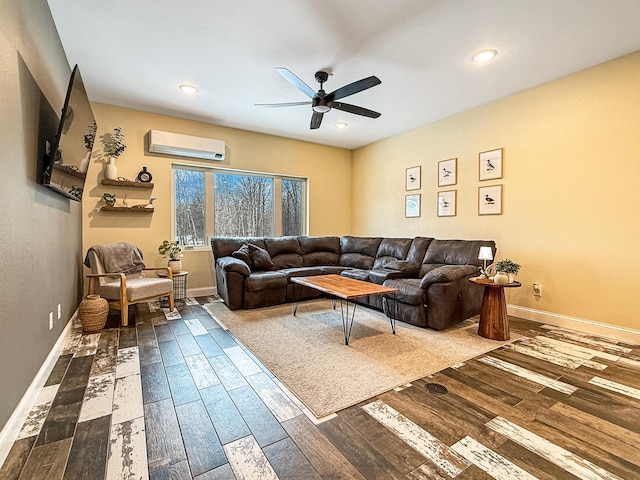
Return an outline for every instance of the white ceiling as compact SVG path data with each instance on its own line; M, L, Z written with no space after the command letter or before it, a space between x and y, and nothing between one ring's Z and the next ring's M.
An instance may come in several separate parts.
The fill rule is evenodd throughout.
M92 101L160 113L259 132L353 149L640 49L640 0L135 0L47 0L71 66L78 63ZM333 73L324 88L328 92L372 74L380 78L383 84L342 100L383 113L377 120L333 110L326 114L319 130L310 130L311 107L262 108L254 103L300 102L309 99L275 72L274 67L287 67L316 91L319 87L313 76L321 68ZM472 54L487 47L498 50L497 58L487 64L475 64L469 60ZM184 82L197 86L200 93L188 97L176 88ZM343 131L334 126L340 120L350 124Z

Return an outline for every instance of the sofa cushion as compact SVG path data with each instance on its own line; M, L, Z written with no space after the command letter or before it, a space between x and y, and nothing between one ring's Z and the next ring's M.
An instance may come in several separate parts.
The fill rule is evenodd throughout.
M287 268L279 270L287 276L287 278L309 276L322 275L323 273L321 269L316 267L301 267L297 268Z
M323 275L324 274L340 274L348 268L336 265L324 265L326 266L321 266L319 267Z
M415 263L410 262L401 260L395 260L385 264L384 268L388 270L392 270L405 273L417 273L419 269L419 265Z
M465 264L481 266L483 261L478 259L479 249L482 245L491 246L495 253L495 242L491 241L450 240L441 240L433 239L430 243L422 263L446 264L451 265L465 265Z
M284 254L296 254L301 255L302 253L298 240L294 237L275 237L271 238L265 238L264 243L265 241L266 248L272 258Z
M337 253L326 251L317 251L315 252L307 253L302 256L304 266L334 266L339 264L340 258L339 252Z
M303 256L315 252L330 252L336 254L340 254L340 238L335 236L314 237L304 236L299 236L298 240Z
M375 257L379 246L382 240L380 237L364 237L344 236L341 240L341 254L350 253L357 253L371 257Z
M398 260L404 260L408 252L412 242L412 239L408 238L384 238L381 242L377 251L373 267L375 269L383 268L387 262Z
M279 271L261 271L259 272L255 272L245 279L245 287L246 291L251 292L281 288L287 287L287 278L285 274Z
M348 269L341 272L340 275L349 278L364 281L369 281L369 270L355 269Z
M245 263L251 268L253 265L249 249L248 244L243 244L239 249L233 252L231 256L237 259L241 260Z
M263 271L274 270L275 267L267 250L266 250L254 245L250 244L248 246L253 266L253 270L259 271Z
M410 262L419 264L423 262L427 249L433 239L434 238L428 237L417 237L413 239L410 248L405 259Z
M264 238L246 237L216 237L211 239L211 245L214 259L216 259L227 256L231 256L233 252L241 248L243 244L252 244L265 249Z
M424 289L428 288L429 285L436 283L443 283L455 281L478 273L477 267L473 265L446 265L432 270L423 277L420 282L420 287Z
M395 294L395 301L411 305L424 305L424 295L425 291L420 287L420 279L408 279L404 278L402 279L389 279L384 282L383 286L399 289Z

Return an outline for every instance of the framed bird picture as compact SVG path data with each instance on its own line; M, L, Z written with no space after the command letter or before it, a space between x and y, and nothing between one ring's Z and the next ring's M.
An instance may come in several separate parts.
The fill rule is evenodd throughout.
M406 191L415 190L419 190L421 187L421 166L415 166L417 167L406 168Z
M444 186L455 185L457 182L457 158L447 159L449 160L438 161L438 187Z
M502 185L493 185L491 186L479 187L478 210L479 215L502 215Z
M410 195L405 195L405 217L410 218L420 217L420 213L421 195L419 194L414 194Z
M438 200L437 215L440 217L452 216L456 216L456 190L451 190L449 191L444 191L438 192Z
M479 180L482 181L486 180L499 179L503 177L503 148L493 150L479 153Z

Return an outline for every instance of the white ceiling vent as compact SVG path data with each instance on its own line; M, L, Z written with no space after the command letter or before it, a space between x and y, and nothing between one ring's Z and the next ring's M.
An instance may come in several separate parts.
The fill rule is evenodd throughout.
M175 133L155 130L149 130L149 152L180 156L220 161L224 160L225 156L225 142L220 140Z

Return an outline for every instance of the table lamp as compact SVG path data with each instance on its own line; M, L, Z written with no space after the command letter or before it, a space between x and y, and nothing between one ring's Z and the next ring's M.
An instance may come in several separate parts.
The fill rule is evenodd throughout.
M487 246L481 246L479 250L479 254L478 259L483 260L483 266L480 270L481 274L479 278L485 279L489 278L487 271L487 260L493 260L493 256L491 247Z

